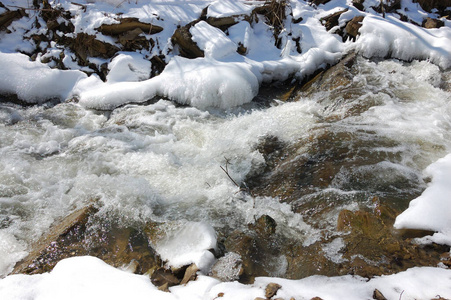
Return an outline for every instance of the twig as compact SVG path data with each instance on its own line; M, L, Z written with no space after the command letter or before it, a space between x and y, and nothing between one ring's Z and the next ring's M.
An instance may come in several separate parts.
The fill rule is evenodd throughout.
M404 290L403 290L400 295L399 300L401 300L402 296L404 292Z

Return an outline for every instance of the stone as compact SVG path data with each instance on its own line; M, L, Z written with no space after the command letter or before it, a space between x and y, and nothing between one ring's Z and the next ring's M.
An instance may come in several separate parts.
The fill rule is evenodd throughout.
M239 254L232 252L230 252L219 258L214 264L211 269L211 276L225 282L239 280L240 276L244 273L243 262Z
M271 217L267 215L261 215L263 216L259 217L255 223L254 228L256 232L263 236L268 236L274 234L276 231L277 222Z
M266 286L265 291L265 297L269 299L276 295L278 291L282 286L276 283L270 283Z
M151 282L156 286L160 287L166 285L168 287L176 285L177 285L182 281L177 277L176 277L172 271L168 269L164 268L159 268L153 272L151 276Z
M10 11L12 10L7 11L0 15L0 31L5 30L6 30L9 25L14 21L23 17L26 16L25 10L21 9L17 9L19 10Z
M99 28L95 29L103 34L108 35L117 36L133 30L138 29L147 34L153 34L161 32L163 29L162 27L148 23L141 22L136 18L122 18L119 23L115 24L102 24Z
M78 33L75 39L69 39L64 42L76 55L81 65L88 65L88 57L99 57L103 58L108 59L114 56L120 49L114 45L104 42L97 40L95 36L84 33Z
M344 9L346 10L342 10L327 16L320 19L320 22L325 26L327 31L331 30L334 26L335 27L339 25L339 19L342 14L348 11L348 9Z
M435 28L439 28L444 26L444 22L441 20L435 19L428 17L424 20L424 21L422 25L425 28L430 29Z
M365 16L357 16L348 22L345 28L345 35L344 39L348 38L349 36L354 42L359 34L359 30L362 25L362 24L364 17Z
M182 27L177 28L171 38L172 44L177 45L181 56L188 58L204 57L204 52L199 47L196 42L193 41L192 36L189 30L192 26L194 26L196 22L192 22Z
M309 2L316 5L317 6L323 4L325 4L331 1L332 0L310 0Z
M385 296L377 289L375 289L373 293L373 299L378 300L387 300Z
M353 6L362 11L364 11L364 4L363 6L364 0L352 0L352 2Z
M183 285L187 284L190 281L194 281L197 277L197 273L199 270L199 268L195 265L197 264L191 264L186 270L183 278L180 284Z
M68 257L88 255L98 257L114 267L127 268L132 272L142 274L156 266L161 265L161 261L154 250L150 246L147 237L138 229L130 227L123 227L96 216L97 210L94 203L74 212L53 225L31 248L29 255L16 264L12 274L37 274L51 271L56 264L61 260ZM93 222L96 226L90 227Z
M451 7L451 0L415 0L413 1L419 3L424 10L429 11L430 11L435 8L441 11L442 11L448 8L449 7Z

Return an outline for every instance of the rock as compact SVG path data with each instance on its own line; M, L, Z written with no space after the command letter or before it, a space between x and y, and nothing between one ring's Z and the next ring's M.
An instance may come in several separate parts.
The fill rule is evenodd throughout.
M318 297L313 297L315 298L311 298L311 300L324 300L322 298Z
M179 278L174 275L174 273L169 270L165 268L159 268L153 272L151 276L151 281L155 286L162 287L166 290L167 290L167 288L171 286L178 285L181 281Z
M266 286L265 291L265 297L269 299L276 295L278 291L282 286L276 283L270 283Z
M192 22L185 26L177 28L171 38L172 44L177 45L181 56L188 58L204 57L204 52L199 47L196 42L193 41L192 36L189 30L196 22Z
M413 1L419 3L424 10L429 11L430 11L435 8L439 10L439 11L443 11L447 9L449 7L451 7L451 0L415 0Z
M365 0L352 0L352 2L353 6L362 11L364 11L364 6L363 4Z
M362 22L364 18L364 16L357 16L352 19L352 20L348 22L345 28L345 34L344 39L347 39L349 36L354 42L359 34L359 32L358 31L362 25Z
M275 220L269 216L267 215L263 215L257 219L256 223L252 226L257 233L262 236L268 236L273 234L276 232L276 228L277 224Z
M427 17L424 21L422 25L423 27L428 29L435 28L439 28L444 26L444 22L441 20L435 19L428 17Z
M240 21L244 19L244 16L230 16L228 17L217 18L213 17L209 17L205 20L208 24L212 26L220 29L224 31L228 29L230 27L236 24ZM249 19L249 17L246 18Z
M36 274L51 271L56 264L61 260L67 257L89 255L97 257L115 267L121 267L126 266L130 267L130 271L141 274L155 266L159 266L161 262L155 252L149 245L147 238L140 230L130 227L123 227L100 218L95 215L97 210L93 204L74 212L50 228L48 233L46 234L32 246L31 250L28 256L21 261L17 263L12 273ZM90 227L93 222L96 226Z
M346 10L339 11L335 13L325 17L321 18L320 21L326 28L327 31L331 30L334 27L339 25L339 19L342 14L348 11L348 9L344 9Z
M373 293L373 299L380 300L387 300L383 294L377 289L375 289Z
M143 32L147 34L153 34L161 32L163 29L162 27L148 23L141 22L136 18L121 18L119 23L115 24L103 24L98 28L96 30L106 35L118 36L127 32L139 29Z
M108 59L114 56L121 49L111 44L97 40L95 36L84 33L78 33L75 39L69 39L65 40L65 44L74 52L79 60L79 65L85 65L89 64L88 57L99 57L103 58Z
M325 4L331 1L332 0L309 0L309 2L316 5L317 6L321 4Z
M23 17L26 16L25 10L21 9L17 9L19 10L9 11L7 11L0 15L0 31L5 30L6 30L9 25L14 21Z
M197 277L197 273L199 270L199 268L195 265L197 264L191 264L186 270L183 278L180 284L183 285L187 284L190 281L194 281Z
M212 276L222 281L233 281L238 280L243 273L244 273L243 262L239 254L232 252L230 252L219 258L211 268L211 276Z

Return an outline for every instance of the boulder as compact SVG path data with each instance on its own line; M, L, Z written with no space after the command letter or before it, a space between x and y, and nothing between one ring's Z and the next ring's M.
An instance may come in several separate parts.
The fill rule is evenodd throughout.
M141 230L131 227L124 227L98 217L94 214L98 211L93 204L74 212L53 225L46 234L37 241L31 248L29 255L17 263L12 273L36 274L51 271L57 262L65 258L76 256L90 255L100 258L112 266L125 268L141 274L154 267L159 266L161 262L155 252L150 246L146 237ZM91 226L94 222L97 226Z

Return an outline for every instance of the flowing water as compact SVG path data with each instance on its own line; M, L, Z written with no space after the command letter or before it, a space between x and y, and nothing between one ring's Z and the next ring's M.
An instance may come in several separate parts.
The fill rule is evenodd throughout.
M338 213L344 209L354 210L372 206L371 197L375 195L400 210L405 209L411 199L419 195L426 185L421 171L428 165L451 151L451 136L450 75L429 62L369 61L359 58L353 82L352 96L344 96L336 91L318 92L294 102L283 102L276 99L268 104L256 103L226 111L212 110L203 111L192 107L179 106L165 99L146 105L127 105L108 112L87 110L76 103L24 107L4 102L0 104L0 275L7 275L16 261L25 255L31 243L39 238L54 221L95 200L100 209L97 215L115 219L124 224L134 224L150 221L205 221L219 231L229 232L237 228L243 228L263 214L269 215L276 221L279 234L307 246L319 241L326 236L335 236ZM315 157L315 153L329 153L346 150L346 155L330 154L329 162L333 171L316 180L307 179L318 169L310 168L312 174L305 174L297 179L297 193L290 194L290 202L281 196L259 193L253 197L239 190L233 181L240 185L263 172L268 163L258 146L265 137L274 137L294 153L284 152L291 160ZM333 249L342 247L342 239L324 246L324 255L334 262L340 262ZM342 162L334 169L334 161L338 156ZM227 168L230 179L220 167ZM318 158L310 163L325 161ZM282 180L274 184L284 185Z

